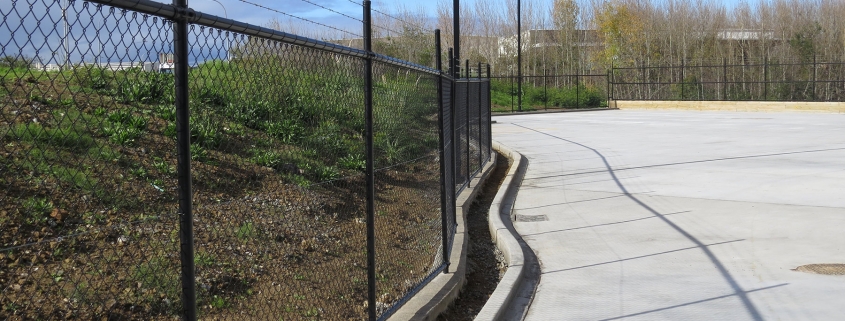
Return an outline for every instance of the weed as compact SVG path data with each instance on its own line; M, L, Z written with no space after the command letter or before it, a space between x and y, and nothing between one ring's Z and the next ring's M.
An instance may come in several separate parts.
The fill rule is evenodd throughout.
M193 144L192 143L190 147L191 153L191 159L195 161L197 161L204 162L208 160L209 154L207 150L200 145Z
M307 298L303 295L295 294L293 294L294 299L299 300L304 300Z
M210 306L214 308L220 309L228 307L228 302L222 297L216 295L215 294L209 303Z
M147 125L147 120L140 116L134 116L128 111L122 110L110 113L107 117L108 122L103 129L103 134L108 137L114 143L123 146L131 145L143 132Z
M26 218L26 222L30 224L37 224L45 222L50 212L53 208L53 203L46 198L38 198L32 197L24 200L22 206L25 213Z
M93 115L100 117L104 116L107 114L107 110L106 109L102 107L98 107L93 111Z
M139 283L141 288L153 290L157 295L146 298L151 303L158 304L162 303L159 294L171 300L179 298L181 291L179 275L173 272L179 270L178 263L163 257L154 257L147 262L142 263L134 268L132 275L133 283Z
M311 308L304 312L303 315L305 317L315 317L319 316L319 310L316 308Z
M211 254L204 252L200 252L198 251L195 256L194 258L195 264L199 267L204 267L213 266L215 262L215 257Z
M304 280L307 278L303 275L299 274L295 274L294 277L295 280Z
M190 122L190 126L191 140L192 144L197 144L206 148L212 149L218 147L221 143L223 137L221 133L221 129L218 123L213 121L209 116L199 116L197 117L191 117Z
M338 160L339 165L343 168L351 170L360 171L364 171L366 166L366 161L362 155L358 154L352 154L345 156Z
M17 124L8 134L18 139L31 142L40 142L52 145L58 147L68 148L73 150L80 149L86 149L94 145L94 141L93 137L77 132L70 128L64 128L54 129L46 127L38 123L31 123L27 124Z
M176 121L176 114L175 105L167 105L161 104L163 105L157 105L154 107L154 111L158 117L168 121Z
M145 178L149 175L148 174L145 168L141 167L139 167L137 168L131 169L129 170L130 174L131 174L139 178Z
M277 169L281 166L283 161L281 153L272 150L260 149L251 149L252 156L251 160L258 165L272 168Z
M166 161L159 157L153 157L153 167L161 173L166 175L171 176L176 174L176 169L172 166Z
M296 142L303 136L305 129L298 121L290 119L279 122L274 122L267 124L266 129L267 134L277 138L282 142L286 144L291 144Z
M255 232L256 232L252 222L244 222L236 231L236 237L241 240L244 241L254 236L255 236Z

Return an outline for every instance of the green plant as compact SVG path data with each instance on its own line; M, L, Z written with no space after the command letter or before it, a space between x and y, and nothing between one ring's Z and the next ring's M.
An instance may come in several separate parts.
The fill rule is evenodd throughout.
M176 117L176 111L174 105L168 105L162 104L154 106L154 112L161 118L168 121L175 121Z
M228 307L228 303L224 298L220 296L214 295L211 299L209 303L210 306L214 308L220 309Z
M280 167L283 163L282 154L273 150L261 149L252 149L251 152L252 155L251 160L258 165L263 166L269 167L275 169L280 169Z
M50 212L54 208L53 203L46 198L39 198L31 197L23 200L22 206L26 220L27 224L36 224L44 222L47 218Z
M241 225L240 225L236 231L236 237L241 240L244 241L254 236L255 236L256 232L252 222L245 222Z
M134 267L131 277L134 282L132 284L139 284L140 289L155 290L150 292L145 291L149 296L144 298L150 303L155 306L162 304L162 297L166 298L172 301L180 297L181 289L179 275L176 271L179 270L178 262L162 257L153 257L153 258Z
M277 138L284 143L289 144L297 142L304 134L305 128L298 121L289 119L279 122L272 122L267 124L266 129L267 134Z
M294 299L299 300L304 300L307 298L303 295L295 294L293 294Z
M152 160L153 167L161 173L170 176L174 175L176 172L175 168L172 166L167 162L161 158L159 157L153 157L153 162Z
M145 168L141 167L137 167L129 170L130 174L131 174L139 178L145 178L149 175L148 174Z
M339 165L343 168L351 170L360 171L364 171L366 166L366 161L362 155L358 154L350 154L345 156L338 160Z
M208 160L209 154L207 150L200 145L193 144L192 143L190 147L191 153L191 159L195 161L197 161L204 162Z
M206 267L213 266L215 262L215 257L211 254L204 252L199 251L195 254L194 261L197 267Z
M78 132L71 128L48 128L39 123L16 124L8 135L21 140L33 142L40 142L52 145L57 147L61 147L74 150L82 150L90 148L94 145L94 140L91 136Z
M201 115L196 117L191 117L190 122L190 126L191 140L192 144L197 144L206 148L213 149L217 147L221 144L223 136L222 135L222 131L218 123L213 120L208 116Z

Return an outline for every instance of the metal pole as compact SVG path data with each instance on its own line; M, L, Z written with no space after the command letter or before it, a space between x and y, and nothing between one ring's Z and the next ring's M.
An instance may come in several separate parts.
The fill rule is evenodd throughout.
M440 157L441 199L441 222L442 244L442 250L443 262L445 266L443 273L448 273L448 269L450 264L448 254L449 249L448 220L447 218L448 208L451 204L447 204L446 191L446 187L447 181L445 168L446 164L445 155L444 124L443 84L443 79L441 49L440 30L435 28L435 40L436 68L439 70L437 92L439 112L439 118L438 122L439 126L439 146Z
M817 59L815 55L814 54L813 67L813 73L812 86L813 90L811 99L814 101L816 100L816 91L817 71Z
M492 87L492 80L490 72L491 68L490 64L487 64L488 83L487 90L487 99L488 97L486 109L488 111L487 124L488 130L487 135L488 133L487 141L488 145L488 161L492 156L492 102L491 104L492 99L491 95Z
M481 92L482 88L481 77L481 64L479 61L478 66L478 73L479 77L477 85L478 91L478 106L477 119L476 121L478 129L478 158L479 170L483 169L482 168L482 159L483 155L482 151L483 143L482 135L482 130L481 130L483 123L481 120L482 118L482 97Z
M606 95L607 107L610 108L610 102L611 98L610 94L611 84L611 72L612 71L608 70L606 76Z
M685 95L685 60L681 60L681 95L681 100L686 100Z
M576 109L580 108L580 81L579 76L580 72L579 68L576 68L575 84L576 88Z
M470 148L471 128L470 110L469 106L470 100L469 96L470 88L470 84L466 78L465 80L465 101L466 119L465 123L466 127L466 153L467 183L467 187L470 187L472 173L471 170ZM469 72L469 60L466 60L466 68L467 78L469 78L468 74Z
M455 74L455 78L460 78L460 5L459 0L453 0L453 40L454 56Z
M547 86L547 74L545 65L544 64L543 70L544 74L543 75L543 81L544 87L543 85L544 95L544 110L547 110L548 106Z
M728 88L727 73L727 69L726 58L723 58L723 95L722 99L726 101L728 100L727 96Z
M517 78L518 88L517 99L518 103L517 105L520 112L522 111L522 74L521 39L521 0L517 0L517 47L518 73Z
M509 79L511 87L510 89L511 97L511 111L513 114L514 110L514 97L513 92L514 90L513 77L514 79L512 70L509 70Z
M190 141L191 137L189 122L190 117L189 102L188 63L188 24L185 17L179 17L173 20L174 42L175 103L176 111L177 139L177 163L178 183L180 251L182 294L182 312L184 320L193 321L197 320L197 309L195 275L192 200L192 186ZM173 6L180 8L187 9L187 0L173 0Z
M763 100L768 100L768 59L766 56L764 59L764 95Z
M457 122L456 119L456 97L457 85L455 80L453 77L450 81L450 116L451 146L452 150L450 163L452 175L451 187L452 195L452 221L455 227L457 224L457 209L456 180L458 165L457 167L458 157L457 153L458 151L458 144L459 140L456 135L457 132L456 127ZM453 59L452 49L450 47L449 52L450 65L455 65L452 63Z
M373 103L372 58L368 57L365 61L364 80L365 84L364 93L365 115L366 130L365 134L366 162L366 219L367 241L367 262L368 284L368 314L369 320L373 321L377 319L376 300L375 222L374 207L375 190L374 163L374 152L373 139L374 135L373 124ZM364 50L372 56L372 38L371 1L365 0L363 3L363 34Z

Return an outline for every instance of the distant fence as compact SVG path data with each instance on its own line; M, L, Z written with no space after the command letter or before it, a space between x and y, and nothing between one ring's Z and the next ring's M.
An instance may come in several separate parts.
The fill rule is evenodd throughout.
M506 112L538 110L607 107L607 100L700 101L796 101L845 102L845 63L812 61L783 63L765 60L742 64L697 64L666 66L614 67L605 74L569 75L522 75L522 106L518 105L518 75L492 77L492 109L498 112Z
M677 100L712 101L845 101L845 63L837 62L824 62L782 63L774 61L764 60L745 64L717 64L703 65L649 66L614 68L611 76L612 90L611 95L614 100Z
M86 64L52 71L15 66L0 67L0 160L0 320L64 319L159 320L333 319L385 319L439 272L450 269L448 260L456 227L455 197L491 158L489 79L454 77L453 73L409 63L368 51L331 44L202 13L187 8L143 0L70 1L67 8L49 0L34 6L21 1L0 7L0 33L10 34L2 45L4 57L22 57L29 48L85 56L94 40L128 48L125 52L175 53L174 73L149 72L140 67L115 69ZM68 42L49 42L39 36L54 33L63 16L68 20ZM363 3L365 30L369 21L369 1ZM131 59L119 53L106 54L111 61Z

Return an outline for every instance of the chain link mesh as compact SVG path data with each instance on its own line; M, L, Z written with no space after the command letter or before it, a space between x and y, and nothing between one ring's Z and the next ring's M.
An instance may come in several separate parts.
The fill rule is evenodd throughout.
M128 10L78 1L19 0L0 5L3 58L0 67L0 141L0 185L0 319L178 319L184 304L196 304L201 319L361 319L367 317L366 176L363 58L265 39L239 32L190 24L188 32L190 160L191 165L196 302L182 303L177 156L173 26L169 20ZM445 266L442 225L446 219L448 250L455 232L454 201L456 190L489 156L486 127L489 113L482 95L447 77L398 61L374 63L374 104L376 271L377 309L381 318L387 317ZM473 95L475 111L468 111L467 95Z

